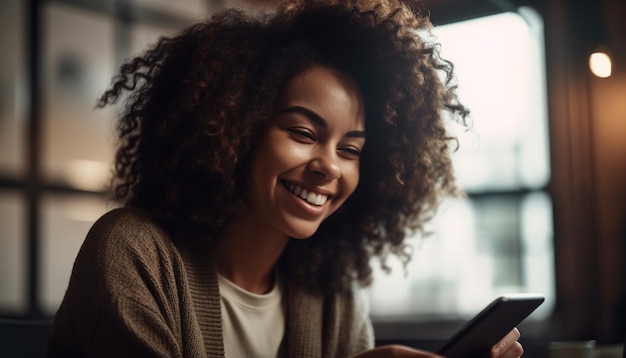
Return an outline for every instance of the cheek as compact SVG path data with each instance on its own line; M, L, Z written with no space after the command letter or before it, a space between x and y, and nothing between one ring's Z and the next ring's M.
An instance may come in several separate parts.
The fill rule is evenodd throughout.
M266 177L267 176L282 171L291 164L298 155L294 148L287 142L279 140L281 139L270 136L256 150L256 160L254 166L260 176Z
M310 155L308 146L299 145L292 140L286 140L281 136L274 137L270 138L272 145L268 145L264 151L265 160L267 165L274 167L280 167L283 169L295 165L300 164L307 159Z
M347 194L350 195L354 192L359 182L360 177L360 173L358 164L348 168L343 172L342 177L345 179L346 183Z

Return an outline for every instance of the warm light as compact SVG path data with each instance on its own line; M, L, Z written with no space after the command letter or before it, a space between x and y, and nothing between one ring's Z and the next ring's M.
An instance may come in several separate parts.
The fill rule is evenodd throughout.
M105 187L106 182L109 172L109 167L106 162L102 162L90 160L72 160L67 164L66 171L66 177L71 185L79 189L96 191L101 190Z
M589 60L589 66L592 73L598 77L602 78L606 78L611 76L612 67L611 58L607 53L603 52L595 52L590 55Z

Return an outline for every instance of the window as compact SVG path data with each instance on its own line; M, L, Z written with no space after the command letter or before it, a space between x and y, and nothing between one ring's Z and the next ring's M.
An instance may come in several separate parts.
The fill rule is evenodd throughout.
M112 206L102 189L110 173L114 150L114 107L94 110L97 99L107 87L120 61L144 49L146 43L155 41L161 35L170 34L209 12L212 5L202 0L185 0L174 3L166 0L135 0L116 8L112 1L58 0L43 2L30 2L35 11L19 0L2 0L0 4L0 47L4 55L0 65L0 318L49 317L55 313L63 297L77 252L93 222ZM24 31L31 20L37 22L33 27L41 31ZM35 67L40 76L31 77Z
M388 275L379 270L375 272L374 284L370 290L373 322L412 320L423 318L470 318L498 295L507 292L542 292L547 300L530 318L539 319L549 314L554 304L554 280L552 206L546 188L550 177L542 25L538 15L525 7L516 12L503 13L437 27L432 31L442 45L441 56L453 62L459 86L459 100L470 108L473 127L469 130L453 128L459 139L460 149L452 155L460 187L468 194L466 199L451 199L444 203L429 228L433 234L425 237L411 237L408 242L413 246L413 258L405 273L402 267L391 258L392 273Z

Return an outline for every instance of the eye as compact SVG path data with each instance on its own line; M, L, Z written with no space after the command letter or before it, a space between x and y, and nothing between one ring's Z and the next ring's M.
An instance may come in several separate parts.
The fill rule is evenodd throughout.
M350 160L354 160L359 159L361 154L361 150L357 147L347 146L349 147L343 147L339 148L339 151L341 155L345 158Z
M316 141L317 139L314 132L309 129L301 127L294 127L296 128L292 128L286 129L289 133L295 140L306 143L311 143Z

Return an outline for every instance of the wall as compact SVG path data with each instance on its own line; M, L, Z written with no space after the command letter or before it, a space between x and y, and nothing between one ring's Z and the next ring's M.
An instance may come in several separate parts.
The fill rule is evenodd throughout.
M626 12L623 3L607 0L600 6L594 1L547 0L539 2L546 26L547 68L548 72L553 176L551 188L553 194L555 215L555 245L558 299L556 317L560 325L559 339L595 339L602 343L622 342L624 333L624 284L626 277L623 264L625 260L623 231L626 214L626 108L626 63L623 39L626 33L623 20ZM614 75L607 79L595 78L588 70L587 60L590 50L603 41L614 51Z

